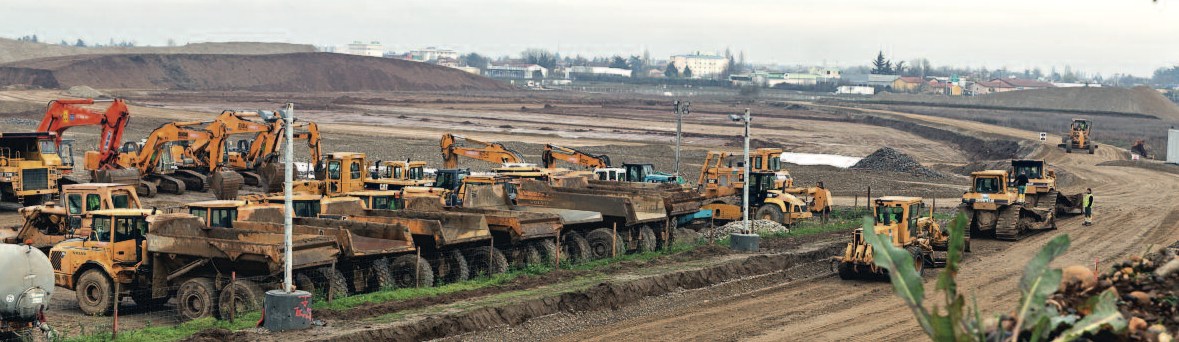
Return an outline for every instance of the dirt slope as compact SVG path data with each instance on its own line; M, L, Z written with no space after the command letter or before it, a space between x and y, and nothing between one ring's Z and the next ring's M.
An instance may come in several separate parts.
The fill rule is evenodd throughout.
M957 106L975 106L997 108L1014 108L1090 112L1138 114L1152 116L1167 120L1179 120L1179 106L1168 100L1156 91L1148 87L1123 88L1113 87L1091 88L1079 87L1077 88L1053 88L1005 92L973 97L955 97L884 93L877 95L873 99L882 101Z
M298 92L315 91L489 90L510 89L508 85L458 70L422 63L383 58L364 57L330 53L293 53L272 55L151 54L103 55L86 55L44 58L0 65L0 86L17 85L47 88L64 88L77 85L85 85L100 89L173 89L196 90L240 90Z
M312 45L300 44L251 42L195 43L173 47L110 47L88 48L19 41L0 37L0 64L18 61L50 57L97 54L140 54L144 53L161 54L276 54L284 53L312 52L316 51Z

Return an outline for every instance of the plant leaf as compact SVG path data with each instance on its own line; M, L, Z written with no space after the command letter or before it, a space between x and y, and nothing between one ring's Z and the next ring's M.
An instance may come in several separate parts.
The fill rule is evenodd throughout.
M935 337L933 326L930 320L930 314L922 304L924 297L924 289L922 279L916 272L913 259L909 252L893 245L891 238L886 235L876 233L873 226L873 221L871 217L864 217L862 234L865 240L873 249L874 263L879 267L887 269L895 292L911 309L922 327L930 337Z
M1021 296L1020 304L1015 316L1017 321L1016 328L1020 327L1025 322L1036 322L1039 314L1042 310L1047 297L1053 293L1058 288L1062 274L1061 270L1049 267L1049 263L1068 249L1070 242L1068 235L1062 234L1049 241L1027 265L1020 283ZM1014 332L1017 336L1019 331Z
M1114 332L1119 332L1126 328L1127 322L1118 309L1116 305L1117 299L1113 292L1107 289L1099 295L1094 311L1078 322L1070 329L1066 331L1053 341L1057 342L1072 341L1088 333L1094 333L1101 330L1107 325L1112 328Z

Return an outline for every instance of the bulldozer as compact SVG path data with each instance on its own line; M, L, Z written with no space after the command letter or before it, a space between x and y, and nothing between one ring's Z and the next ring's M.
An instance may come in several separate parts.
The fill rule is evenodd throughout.
M1060 194L1056 181L1056 171L1048 166L1044 160L1012 160L1012 167L1008 174L1008 179L1012 182L1010 186L1014 187L1018 186L1017 179L1021 174L1028 178L1024 191L1023 201L1029 206L1035 207L1041 210L1055 210L1057 215L1070 214L1081 214L1080 206L1081 194L1066 195Z
M1015 241L1024 237L1033 230L1048 229L1055 229L1055 206L1038 206L1028 203L1026 197L1022 198L1016 187L1011 185L1008 172L1003 170L986 170L971 173L971 185L968 191L964 192L959 210L969 218L971 234L992 233L997 239Z
M1062 137L1062 142L1059 146L1065 148L1066 153L1072 153L1073 149L1087 150L1089 154L1094 154L1098 145L1092 141L1092 123L1086 119L1077 118L1072 120L1068 134Z
M932 210L926 211L923 199L918 197L887 196L875 199L873 209L873 233L878 234L886 234L891 237L893 245L908 250L913 258L915 268L920 275L926 267L944 267L946 261L935 257L934 251L947 251L949 236L931 216L921 217L922 212L932 214ZM873 246L865 242L863 228L858 228L853 231L850 241L842 254L833 259L838 263L837 270L840 278L845 280L867 278L885 278L887 270L874 264ZM965 245L969 246L968 238Z
M440 142L441 152L443 156L443 168L450 169L458 168L458 157L461 156L491 163L505 164L514 163L523 163L525 158L519 153L509 149L501 144L493 142L486 142L448 133L442 135ZM470 145L475 145L479 147L468 146Z
M748 183L743 178L743 166L722 165L723 161L729 157L730 153L710 151L702 168L697 191L705 198L701 209L712 211L714 219L721 221L737 220L742 218L742 188L748 184L750 188L750 199L749 208L754 211L750 216L756 219L768 220L789 226L798 221L814 217L805 201L788 192L779 184L788 184L779 181L779 176L776 172L751 170Z

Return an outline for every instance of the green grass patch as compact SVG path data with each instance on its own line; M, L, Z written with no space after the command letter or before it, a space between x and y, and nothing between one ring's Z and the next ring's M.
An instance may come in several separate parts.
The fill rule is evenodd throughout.
M253 328L261 318L261 312L249 312L231 322L224 320L218 320L211 317L185 322L174 326L153 326L137 329L122 331L117 334L117 338L112 339L112 335L109 331L98 333L78 336L76 337L62 336L62 340L74 342L98 342L102 341L135 342L175 341L185 339L202 330L219 328L233 331Z
M552 267L534 265L523 269L519 269L487 277L480 277L462 282L433 287L417 288L393 289L355 295L334 300L329 303L325 300L317 301L311 306L315 309L344 310L367 304L394 301L401 301L419 298L436 296L465 291L469 291L506 284L523 275L547 273Z

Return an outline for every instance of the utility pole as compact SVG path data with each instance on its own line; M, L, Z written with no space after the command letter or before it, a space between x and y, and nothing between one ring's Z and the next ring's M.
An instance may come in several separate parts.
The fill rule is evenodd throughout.
M675 165L674 174L677 179L680 177L681 153L682 127L682 116L690 114L690 101L681 102L679 99L674 102L675 107L674 112L676 115L676 137L675 160Z
M284 204L285 208L284 223L284 290L288 293L293 292L292 259L292 246L293 210L292 198L293 184L293 121L294 112L292 103L288 103L283 110L284 114L282 119L285 120L285 132L286 146L284 156L285 161Z
M747 107L744 112L744 159L745 164L743 168L743 175L744 179L742 189L743 187L743 206L744 234L752 234L749 218L749 205L750 171L751 166L749 164L750 158L749 154L750 146L750 111Z

